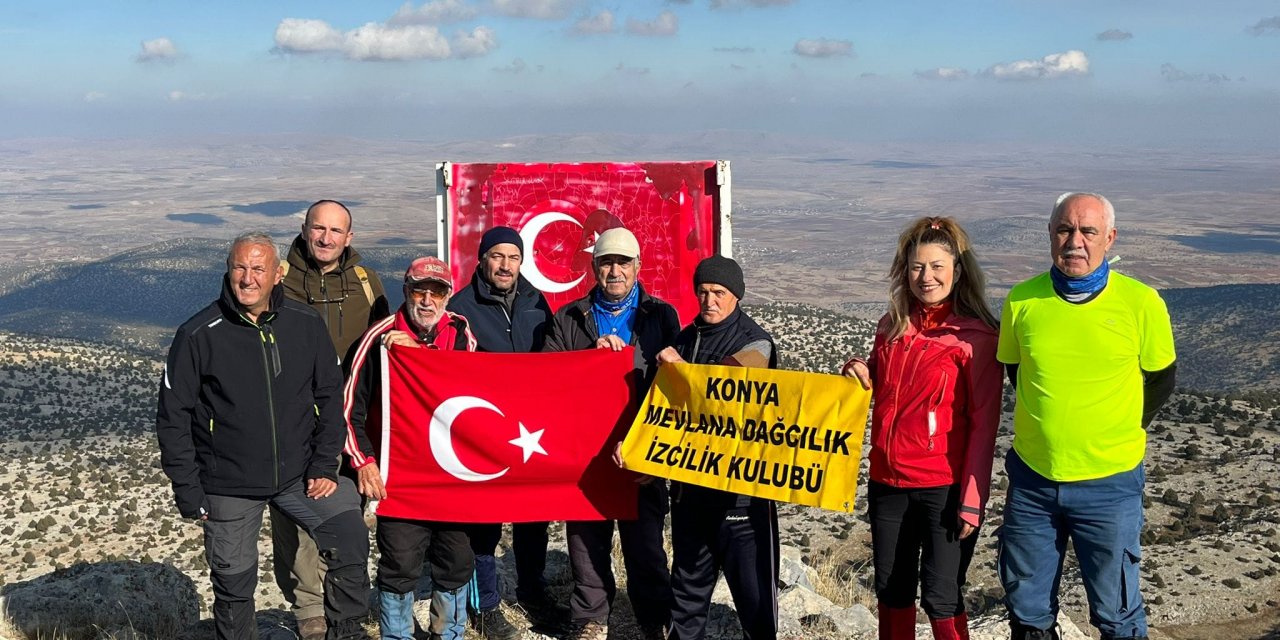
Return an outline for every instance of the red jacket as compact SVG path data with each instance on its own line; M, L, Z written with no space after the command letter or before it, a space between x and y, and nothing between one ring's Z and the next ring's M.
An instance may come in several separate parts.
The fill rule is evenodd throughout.
M870 479L899 488L924 488L961 484L960 517L973 526L979 526L989 491L996 433L1001 411L1002 370L996 359L998 331L979 320L944 310L945 316L926 319L915 309L905 335L887 343L888 315L881 319L869 361L874 397L870 459ZM922 323L931 328L920 331Z

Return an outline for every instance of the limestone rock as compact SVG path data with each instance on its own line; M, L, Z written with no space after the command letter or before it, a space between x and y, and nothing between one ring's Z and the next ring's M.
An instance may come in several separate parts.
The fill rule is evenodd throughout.
M810 625L819 636L834 638L843 637L847 638L859 634L873 633L877 628L877 619L865 605L856 604L845 609L830 609L802 621Z
M55 632L58 637L80 638L149 636L154 637L176 637L194 626L199 620L200 601L194 582L180 571L168 565L127 561L75 565L28 581L13 584L0 589L0 605L16 629L31 637L44 637Z

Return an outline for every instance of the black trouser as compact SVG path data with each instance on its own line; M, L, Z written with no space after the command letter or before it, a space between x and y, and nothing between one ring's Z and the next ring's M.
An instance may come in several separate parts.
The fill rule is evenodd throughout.
M771 501L752 497L745 508L724 508L723 493L684 485L675 490L680 494L672 505L672 539L674 558L672 573L673 604L670 640L699 640L705 635L712 594L721 571L723 570L746 640L773 640L777 635L778 530L775 506Z
M246 640L258 638L255 620L254 590L257 582L258 536L261 526L264 505L273 504L314 538L328 569L324 582L324 611L329 625L327 638L362 638L360 623L368 612L368 532L360 512L357 491L349 479L340 477L337 492L325 498L311 499L305 495L305 484L299 482L271 497L255 498L207 495L210 512L203 524L206 552L215 599L213 609L216 636L220 639Z
M871 481L867 490L872 538L876 596L881 603L892 608L914 607L918 586L922 607L930 619L950 618L963 612L962 589L978 536L977 532L964 540L959 539L958 509L959 505L959 485L930 488L902 489Z
M421 575L424 558L429 562L432 582L436 587L445 591L454 591L470 582L473 571L474 558L464 526L459 524L391 518L379 516L377 520L376 540L380 553L377 569L377 583L380 590L401 594L413 592Z
M672 598L668 561L663 545L664 519L669 507L669 501L666 481L659 479L639 487L638 519L617 521L623 559L627 574L627 592L640 627L647 628L662 626L669 622ZM611 561L614 521L571 521L566 523L570 564L575 582L570 602L571 618L575 621L597 621L607 623L616 590L616 584Z
M517 599L537 598L545 585L544 574L548 541L548 522L513 524L513 550L516 560L517 584ZM474 524L467 527L471 547L474 553L479 605L481 612L496 608L500 602L499 584L495 553L501 537L501 524Z

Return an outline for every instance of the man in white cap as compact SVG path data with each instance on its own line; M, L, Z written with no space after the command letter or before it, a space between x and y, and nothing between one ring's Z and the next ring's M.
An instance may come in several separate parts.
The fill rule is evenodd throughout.
M544 351L635 348L636 394L644 393L656 372L656 353L671 345L680 328L677 313L671 305L646 293L637 278L641 266L639 245L633 233L621 227L607 230L598 237L592 256L596 286L583 298L562 307L553 318L544 347ZM645 640L663 638L670 619L672 599L667 559L663 544L664 519L669 507L666 481L646 476L639 490L638 519L617 522L627 574L628 594ZM611 564L614 521L572 521L565 523L574 588L570 603L573 631L569 637L578 640L604 640L616 587Z

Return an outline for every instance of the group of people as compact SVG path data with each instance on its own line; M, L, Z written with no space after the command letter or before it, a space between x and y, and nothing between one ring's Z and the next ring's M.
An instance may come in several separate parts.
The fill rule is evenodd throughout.
M527 251L517 230L497 226L483 233L471 282L455 293L449 264L433 256L414 259L404 273L404 303L392 313L377 274L358 264L347 206L325 199L309 207L300 233L282 262L269 234L241 234L231 245L220 297L177 329L158 395L157 430L163 462L182 516L201 520L214 595L213 615L218 638L256 638L257 535L265 505L271 508L275 580L295 610L302 638L365 638L360 622L369 614L368 535L362 516L365 502L388 495L365 422L380 411L381 359L396 349L417 348L517 353L634 347L635 394L644 393L661 364L680 362L773 368L779 359L773 338L738 306L745 295L744 273L734 260L716 255L699 262L691 282L700 313L683 329L673 307L644 290L638 241L625 227L603 231L592 249L595 288L553 314L542 294L519 273ZM1145 617L1137 587L1145 427L1173 389L1174 355L1168 314L1155 290L1109 269L1106 254L1116 236L1113 207L1102 195L1075 193L1061 197L1050 216L1051 270L1012 289L999 324L986 303L983 277L965 232L950 218L921 218L902 234L890 272L890 303L869 357L851 359L842 370L873 391L869 504L881 640L914 638L917 592L936 639L968 638L961 591L987 503L1005 373L1016 388L1015 443L1006 461L1010 482L1001 537L999 572L1006 589L1013 638L1056 638L1057 589L1068 539L1074 544L1089 597L1092 621L1106 638L1145 638ZM629 596L644 639L704 638L714 584L725 575L746 639L777 638L778 532L775 504L768 500L642 476L635 521L566 522L573 587L568 614L573 639L604 640L616 589L611 559L615 527L620 539ZM413 596L426 563L432 583L430 638L461 640L468 622L487 640L511 640L522 632L502 614L496 558L502 524L465 524L378 517L376 588L382 639L414 638ZM513 525L517 601L534 619L563 617L545 584L548 522ZM672 559L664 549L664 520L670 511Z
M986 510L1005 375L1015 390L1014 440L1004 462L1009 482L999 537L998 565L1013 640L1057 640L1058 595L1068 542L1073 546L1086 592L1091 622L1106 640L1147 638L1145 609L1138 589L1146 428L1173 391L1176 365L1170 317L1156 290L1111 269L1107 255L1117 235L1113 205L1101 194L1062 194L1053 207L1048 225L1051 261L1049 270L1011 288L998 323L986 303L984 278L966 233L953 219L929 217L915 221L900 236L891 270L889 311L879 321L871 355L846 362L842 371L873 391L868 503L880 640L914 639L917 595L937 640L968 639L962 589Z

